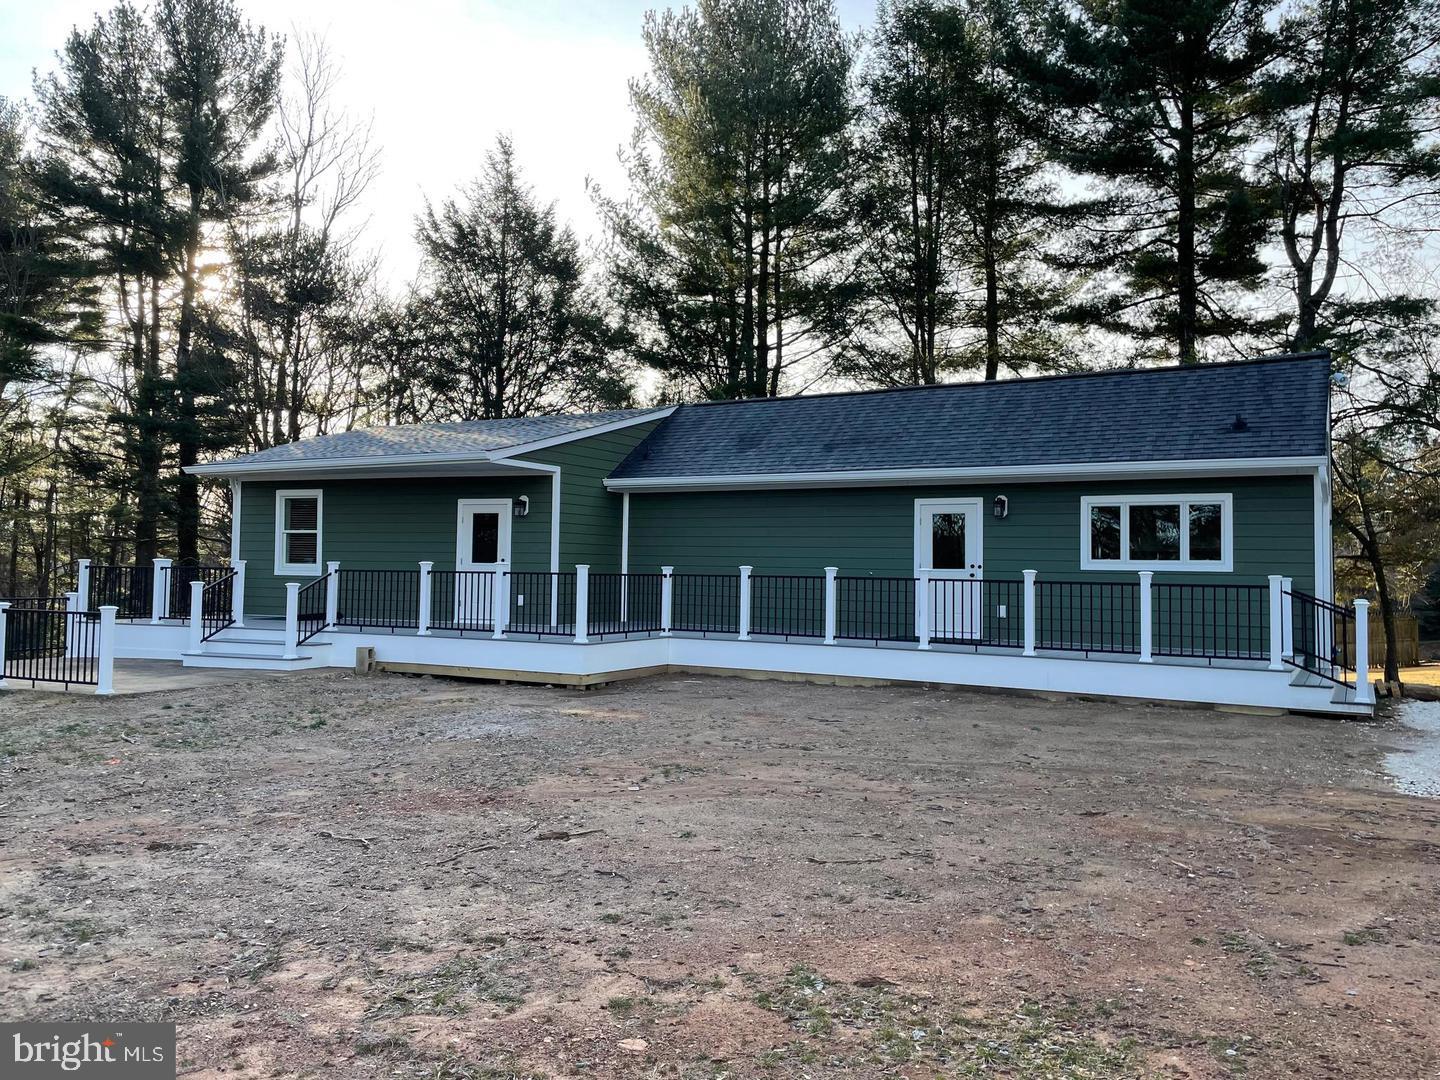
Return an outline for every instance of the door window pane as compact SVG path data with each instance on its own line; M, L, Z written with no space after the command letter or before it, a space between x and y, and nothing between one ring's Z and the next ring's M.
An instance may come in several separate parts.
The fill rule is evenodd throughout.
M1119 506L1092 506L1090 517L1090 555L1092 559L1103 560L1121 560L1121 519Z
M1192 504L1189 508L1189 558L1193 561L1222 561L1222 507L1218 504Z
M1180 508L1178 504L1164 504L1150 505L1142 504L1129 506L1129 558L1138 561L1178 561L1180 557Z
M475 563L498 563L499 518L495 513L473 513L472 517L471 542L471 561Z
M966 565L965 523L966 515L962 513L938 513L932 515L932 567L936 569L964 569Z

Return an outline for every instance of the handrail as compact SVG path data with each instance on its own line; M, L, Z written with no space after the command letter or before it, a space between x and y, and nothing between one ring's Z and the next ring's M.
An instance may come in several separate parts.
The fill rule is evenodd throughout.
M298 612L299 632L298 643L303 644L321 633L327 627L327 605L329 581L333 574L327 572L301 588L298 593Z
M1350 609L1292 588L1284 593L1284 600L1292 604L1293 627L1292 640L1283 641L1282 658L1289 665L1345 688L1355 688L1357 671L1348 658L1354 655L1355 633L1355 615ZM1289 631L1291 620L1285 620L1285 628ZM1355 662L1363 662L1357 656Z
M232 570L223 576L211 582L203 584L201 605L202 641L208 641L235 624L234 613L234 585L238 570Z

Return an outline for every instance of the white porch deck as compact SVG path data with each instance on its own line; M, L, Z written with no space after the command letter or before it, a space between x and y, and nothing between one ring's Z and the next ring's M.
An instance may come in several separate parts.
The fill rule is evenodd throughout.
M253 617L218 634L193 651L186 623L121 622L117 626L116 657L181 660L188 667L285 670L325 667L350 668L371 654L379 669L584 686L668 672L695 672L862 682L901 682L1352 716L1371 716L1374 704L1357 700L1356 690L1340 687L1295 669L1273 670L1264 661L1159 657L1144 662L1135 654L1057 652L1038 648L1033 656L1012 649L933 642L928 649L908 642L851 642L750 635L643 632L630 637L593 634L588 642L578 643L571 637L509 633L497 639L489 630L453 631L332 626L300 645L294 658L284 657L286 633L284 619Z

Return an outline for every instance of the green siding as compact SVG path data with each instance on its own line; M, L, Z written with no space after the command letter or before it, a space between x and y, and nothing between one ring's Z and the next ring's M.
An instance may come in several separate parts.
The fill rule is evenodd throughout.
M437 570L454 569L458 499L530 497L529 515L512 521L512 566L517 572L550 570L551 476L535 472L528 476L376 480L324 479L276 482L245 481L242 486L241 557L247 560L246 610L258 614L283 614L285 581L309 582L313 578L275 575L275 492L279 489L323 489L322 559L358 569L416 569L420 560L433 560ZM619 570L622 496L605 491L603 480L658 423L653 421L551 447L519 458L561 467L561 570L588 562L598 572Z
M660 422L653 421L551 447L545 450L522 456L520 460L529 460L561 467L561 567L566 570L577 564L589 564L593 572L618 572L622 534L622 496L605 489L603 481L619 464Z
M245 481L242 486L241 551L247 562L246 610L258 614L284 614L284 582L293 579L305 584L313 578L274 575L276 493L277 489L323 489L322 559L354 568L417 569L420 560L433 560L437 569L453 569L456 555L458 499L530 497L530 512L526 517L512 520L512 561L517 572L549 570L551 497L549 476L375 480L328 480L276 482Z
M633 573L653 572L662 564L674 565L678 573L733 573L739 564L753 564L756 574L821 574L825 565L839 566L842 576L913 574L914 501L921 498L980 497L984 506L984 565L986 578L1016 578L1024 568L1037 569L1042 576L1080 580L1136 580L1132 572L1106 573L1079 570L1081 496L1150 493L1234 493L1234 574L1157 572L1156 581L1191 581L1216 584L1228 581L1260 581L1273 572L1293 576L1299 589L1314 589L1313 480L1307 476L1255 479L1218 479L1171 482L1029 484L650 494L631 495L630 568ZM1009 517L999 521L989 514L994 496L1002 494L1009 499Z

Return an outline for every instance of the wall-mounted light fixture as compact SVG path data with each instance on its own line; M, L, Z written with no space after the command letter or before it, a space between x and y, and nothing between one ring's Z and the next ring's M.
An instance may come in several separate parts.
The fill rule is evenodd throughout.
M1008 517L1008 497L1001 495L995 497L993 505L993 516L998 519L1002 519Z
M513 516L516 518L522 518L527 516L529 512L529 496L521 495L513 502Z

